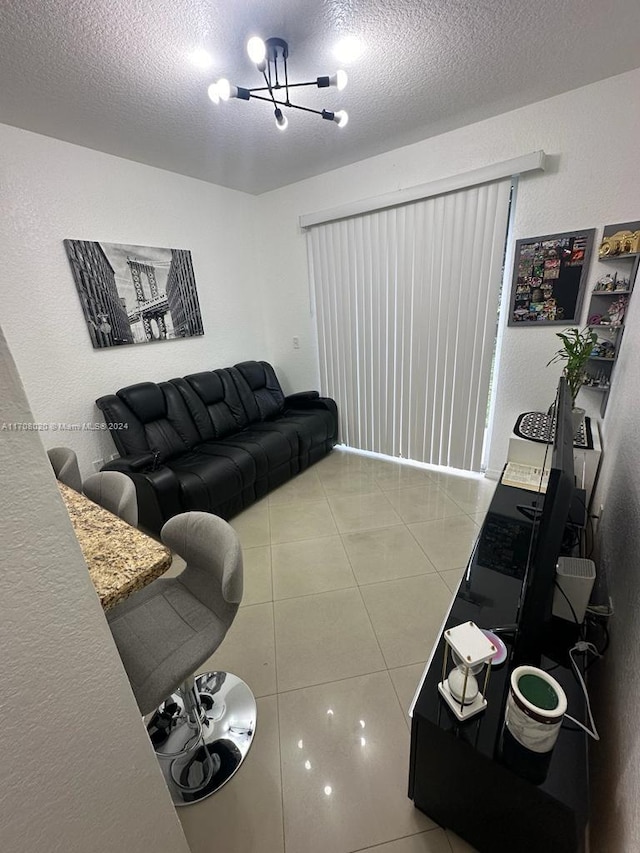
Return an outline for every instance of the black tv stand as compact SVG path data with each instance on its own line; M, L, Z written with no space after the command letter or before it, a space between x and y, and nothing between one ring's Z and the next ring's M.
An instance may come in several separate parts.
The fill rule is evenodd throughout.
M443 642L440 636L428 662L413 706L409 782L409 794L418 808L434 820L452 830L483 853L582 853L588 812L587 736L580 730L562 727L544 782L535 784L506 765L503 749L504 710L514 659L492 670L487 693L488 709L470 720L460 723L439 695L437 685L442 676ZM513 653L513 635L506 629L515 627L533 520L520 513L520 506L535 508L536 493L498 484L477 544L445 622L447 628L471 619L482 628L503 628L502 638L509 651ZM539 666L551 670L567 694L569 712L578 719L584 719L584 700L566 653L575 640L575 627L566 622L553 625L551 646L541 651Z

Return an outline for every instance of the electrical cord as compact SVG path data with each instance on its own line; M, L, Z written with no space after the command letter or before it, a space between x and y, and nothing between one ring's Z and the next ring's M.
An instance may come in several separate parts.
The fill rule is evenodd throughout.
M580 623L578 619L574 608L570 600L561 586L558 582L557 578L554 579L554 584L557 589L561 593L569 607L574 621L576 625L580 626Z
M593 643L582 641L578 641L569 651L569 655L575 675L583 691L586 703L590 728L566 713L565 718L576 725L596 741L600 740L593 718L590 702L585 682L578 666L573 656L574 651L589 652L600 658L600 653Z
M590 729L582 723L566 713L564 718L573 723L598 742L600 739L593 718L587 688L579 668L573 656L574 651L591 652L596 658L600 658L602 654L593 643L580 640L569 651L569 657L576 677L583 691L587 707ZM554 580L555 585L566 601L571 611L575 624L580 626L576 613L568 597L558 582ZM607 642L604 648L605 652L608 645L608 631L607 633ZM606 630L606 626L602 627Z
M596 618L589 614L587 623L589 627L597 626L601 630L604 640L602 648L598 649L599 655L602 657L606 652L609 646L609 632L605 623ZM588 668L596 661L593 661L585 667Z

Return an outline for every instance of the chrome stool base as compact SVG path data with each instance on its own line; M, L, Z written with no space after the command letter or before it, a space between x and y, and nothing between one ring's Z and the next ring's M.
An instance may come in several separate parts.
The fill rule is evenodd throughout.
M249 687L234 674L222 672L207 672L188 680L155 711L147 724L147 729L175 806L182 806L197 802L216 792L236 773L249 751L256 728L256 701Z

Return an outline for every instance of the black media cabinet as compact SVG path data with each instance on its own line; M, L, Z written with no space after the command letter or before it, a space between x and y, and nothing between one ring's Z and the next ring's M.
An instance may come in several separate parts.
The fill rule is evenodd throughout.
M537 786L506 767L502 757L503 722L510 674L515 665L510 661L492 669L486 697L489 705L483 713L460 724L438 693L437 684L441 680L444 642L440 635L425 670L413 708L409 780L409 795L417 808L470 843L482 853L583 853L589 805L587 754L587 736L581 730L563 725L554 749L546 780ZM478 541L444 624L447 628L472 619L481 629L514 624L522 586L536 499L536 493L498 484ZM574 626L558 621L548 653L538 665L552 672L567 694L569 714L584 721L585 707L583 694L572 672L566 651L573 643Z

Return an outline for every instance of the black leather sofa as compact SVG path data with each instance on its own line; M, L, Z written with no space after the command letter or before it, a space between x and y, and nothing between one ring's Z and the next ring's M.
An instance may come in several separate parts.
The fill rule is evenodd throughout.
M157 534L171 516L190 510L207 511L228 519L329 452L337 441L338 419L336 403L314 391L285 396L270 363L249 361L227 368L197 373L160 383L145 382L129 386L97 400L121 457L108 463L102 470L121 470L133 479L137 492L140 527Z

